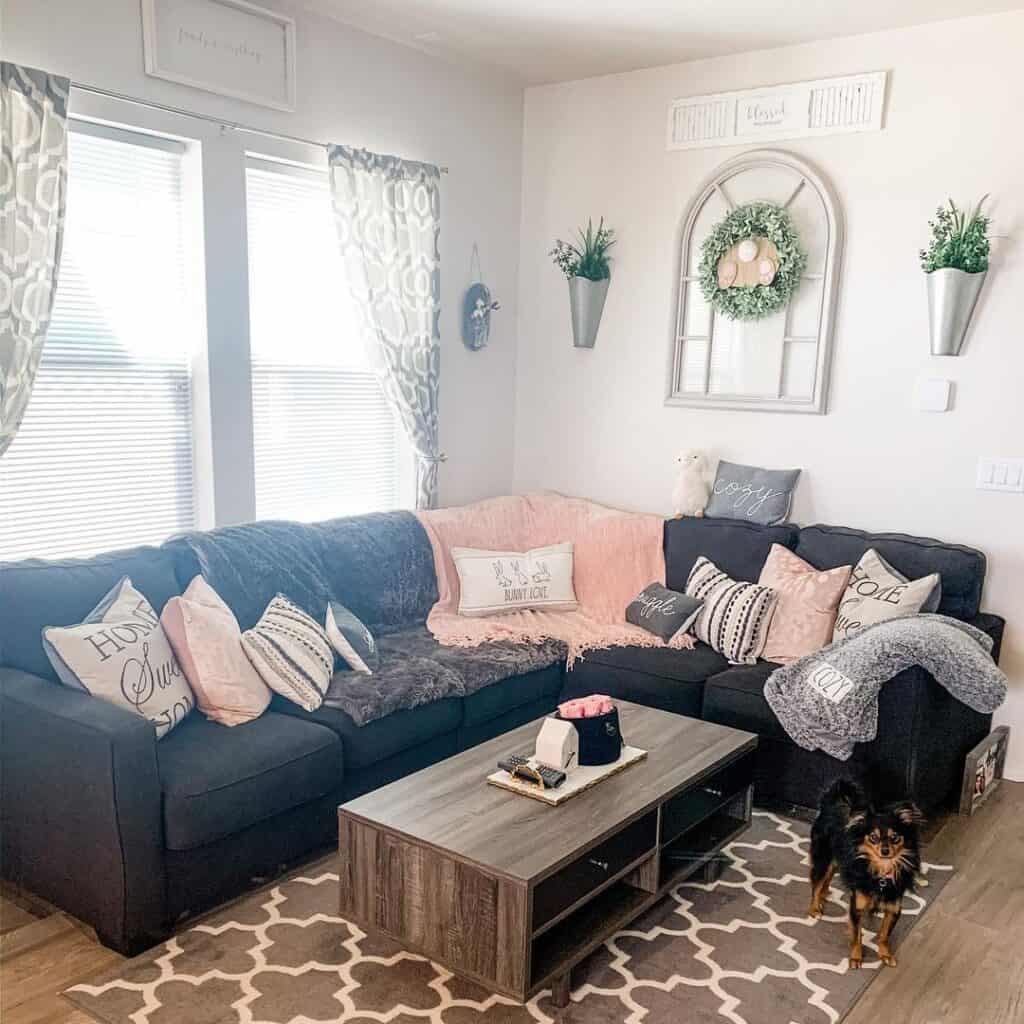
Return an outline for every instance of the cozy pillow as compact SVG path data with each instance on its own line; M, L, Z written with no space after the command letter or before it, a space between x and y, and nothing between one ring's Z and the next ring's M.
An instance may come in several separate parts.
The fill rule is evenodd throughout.
M689 628L701 607L701 602L686 594L670 590L658 583L651 583L626 608L625 617L627 621L669 642L676 634Z
M375 639L369 629L349 609L337 602L330 602L326 615L325 630L332 647L350 669L361 674L372 674L379 668L379 655Z
M573 543L568 542L520 553L512 551L497 551L452 547L450 552L460 579L459 615L484 616L505 612L534 608L549 611L575 611L578 605L573 585Z
M59 678L65 683L149 719L154 725L159 739L185 717L194 705L193 695L156 614L146 598L133 587L129 578L125 576L100 602L83 623L75 626L47 627L43 629L43 647Z
M783 546L774 543L759 578L759 584L773 589L777 595L777 606L770 625L763 656L767 660L785 664L817 651L831 642L839 602L849 581L852 567L844 566L825 571L819 570Z
M772 589L758 584L735 581L702 556L695 563L686 585L686 594L704 603L690 630L696 637L723 655L733 664L754 664L763 652L776 602L776 595Z
M870 624L918 613L928 607L938 607L938 589L941 585L940 574L934 573L910 582L894 569L873 549L868 549L861 558L853 571L848 585L840 603L832 640L846 639Z
M170 598L159 619L195 696L199 709L211 720L227 726L234 726L257 718L270 705L271 693L242 649L240 628L234 614L202 576L198 574L190 583L183 596Z
M706 516L739 519L766 525L783 522L788 516L795 487L801 470L772 470L732 463L722 460L718 466L709 501L705 510Z
M256 670L270 689L309 711L314 711L321 706L333 672L334 653L324 628L284 596L278 593L270 602L257 624L242 634L242 646Z

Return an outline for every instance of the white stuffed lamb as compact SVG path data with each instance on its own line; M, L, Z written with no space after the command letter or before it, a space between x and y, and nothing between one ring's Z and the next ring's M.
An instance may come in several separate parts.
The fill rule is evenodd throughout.
M676 459L679 468L672 494L672 509L676 517L689 516L702 516L710 496L710 491L705 475L709 463L703 452L695 449L688 449L681 452Z

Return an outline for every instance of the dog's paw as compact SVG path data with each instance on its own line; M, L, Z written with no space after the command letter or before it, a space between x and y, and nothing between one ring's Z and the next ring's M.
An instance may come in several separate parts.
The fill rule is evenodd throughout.
M808 909L807 914L810 918L815 919L822 918L823 910L821 906L816 904L811 904Z
M862 964L862 957L857 957L851 956L848 961L850 970L857 970L861 968Z
M895 956L890 953L886 954L880 954L879 959L884 966L891 967L897 967L897 960Z

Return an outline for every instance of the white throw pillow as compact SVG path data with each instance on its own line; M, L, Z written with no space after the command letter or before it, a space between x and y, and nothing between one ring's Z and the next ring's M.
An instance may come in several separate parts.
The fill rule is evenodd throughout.
M836 641L848 638L867 626L875 623L918 613L927 608L933 609L938 603L937 588L941 587L941 577L937 572L910 582L891 566L873 549L869 549L861 558L851 575L849 583L840 602L832 639Z
M573 586L573 543L566 542L525 552L498 551L453 547L451 553L460 581L459 615L468 616L485 616L526 609L537 609L549 611L576 611L578 604Z
M314 711L321 706L333 673L334 651L323 627L284 596L278 593L270 602L257 624L242 634L242 646L259 675L269 688L309 711Z
M159 739L187 715L194 705L194 697L157 616L147 599L124 577L103 599L90 614L86 622L75 626L48 627L43 630L44 650L62 681L94 696L141 715L154 724Z

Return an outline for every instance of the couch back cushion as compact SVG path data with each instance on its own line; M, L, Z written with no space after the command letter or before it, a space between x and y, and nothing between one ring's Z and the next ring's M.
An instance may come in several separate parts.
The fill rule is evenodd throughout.
M667 587L672 590L684 592L690 572L698 557L704 556L734 580L757 582L772 545L776 543L792 550L797 544L798 528L788 523L769 526L739 520L705 517L685 517L665 521L664 542Z
M938 612L963 620L969 620L978 614L986 570L986 559L983 553L971 548L930 539L894 533L871 533L844 527L816 525L802 528L796 550L798 555L818 568L827 569L843 565L855 565L867 550L873 548L896 569L911 581L932 573L940 573L942 592Z
M345 605L375 634L384 634L421 625L438 597L433 555L429 538L417 518L409 512L387 512L335 519L317 524L323 540L325 554L324 571L335 599Z
M100 555L91 558L50 561L34 559L0 564L0 665L19 669L55 681L57 677L42 648L41 631L45 626L66 626L81 623L100 600L125 576L130 578L134 587L143 594L159 615L169 598L180 593L171 557L163 549L151 547L139 547Z
M174 561L179 584L183 590L197 573L202 573L231 609L243 630L253 627L278 592L322 623L331 600L347 606L375 635L422 624L437 595L432 552L428 538L415 516L408 512L388 512L341 518L312 524L277 521L262 521L184 535L164 544Z

